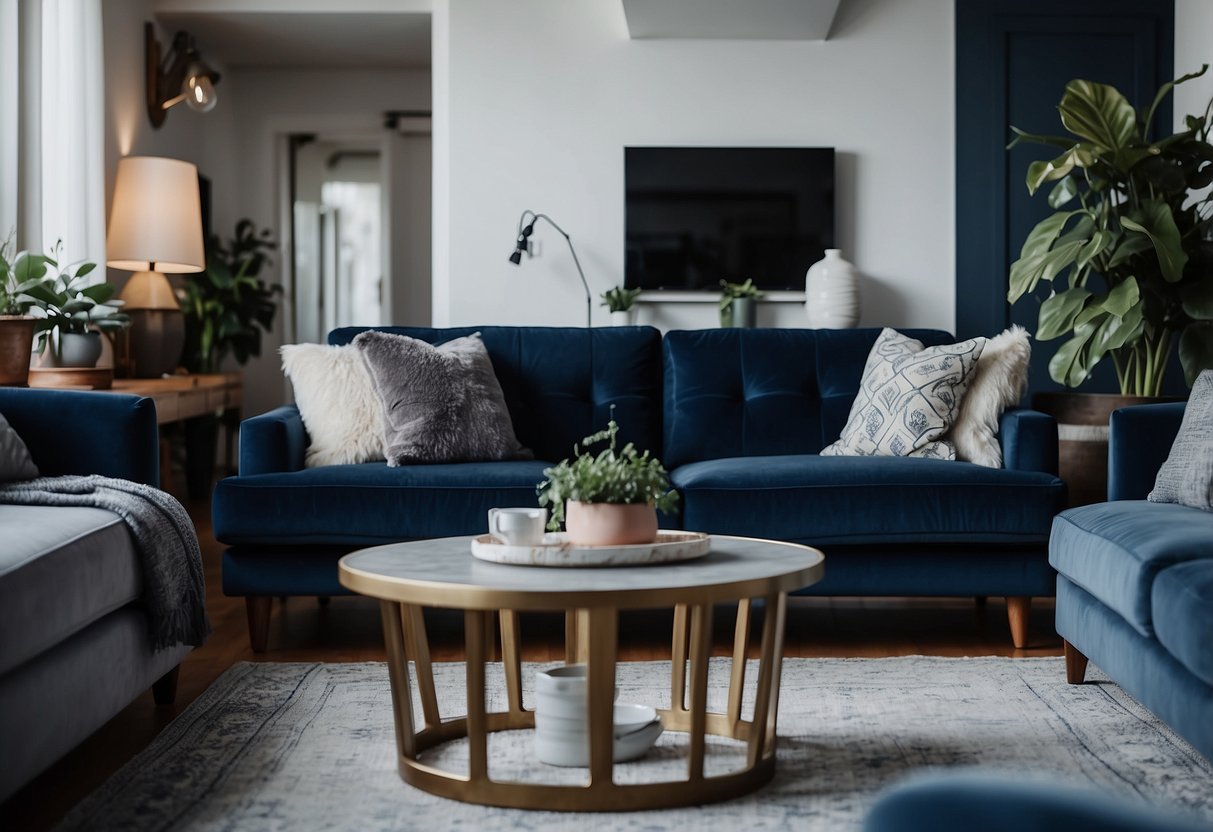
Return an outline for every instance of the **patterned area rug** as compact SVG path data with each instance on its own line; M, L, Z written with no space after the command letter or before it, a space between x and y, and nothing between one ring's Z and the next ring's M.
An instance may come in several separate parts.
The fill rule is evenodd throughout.
M1213 766L1093 667L1090 676L1099 683L1076 687L1065 684L1062 659L952 659L911 657L876 660L788 659L784 665L779 722L778 773L774 782L753 795L704 809L588 815L492 809L436 798L404 784L398 777L385 664L236 664L136 757L65 818L60 829L189 830L486 830L506 829L647 830L703 828L779 830L856 830L879 790L911 773L934 768L976 766L1092 787L1213 818ZM582 770L552 769L532 761L530 732L510 732L492 737L490 775L561 783L585 777ZM651 662L619 666L619 701L668 705L669 663ZM667 734L645 760L616 768L618 780L661 780L684 770L685 736ZM435 666L443 714L463 711L463 669L455 664ZM719 708L726 691L728 662L713 660L710 683L714 706ZM709 773L727 766L736 749L723 740L711 746ZM466 765L466 750L454 742L440 751L437 763L453 769Z

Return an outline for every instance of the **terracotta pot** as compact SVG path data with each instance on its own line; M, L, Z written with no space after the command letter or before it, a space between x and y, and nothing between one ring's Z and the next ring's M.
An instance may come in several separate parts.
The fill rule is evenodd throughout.
M570 541L579 545L608 546L652 543L657 538L657 520L655 507L649 504L629 504L585 503L569 500L565 506L565 524Z
M1107 501L1109 419L1114 410L1128 406L1181 400L1173 397L1150 397L1063 392L1038 393L1033 398L1033 407L1055 417L1058 423L1059 449L1059 474L1068 486L1070 507Z
M23 316L0 316L0 386L28 386L28 377L31 359L35 322L35 318Z

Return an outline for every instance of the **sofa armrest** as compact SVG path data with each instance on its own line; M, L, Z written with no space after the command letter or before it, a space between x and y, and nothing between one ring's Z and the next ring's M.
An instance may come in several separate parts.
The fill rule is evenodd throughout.
M1158 471L1167 458L1182 421L1186 403L1176 402L1132 406L1115 410L1110 417L1108 465L1108 501L1145 499L1153 487Z
M297 407L293 405L287 405L241 422L239 446L239 475L246 476L269 473L297 471L303 469L308 438Z
M44 389L0 388L0 411L24 441L42 476L97 474L159 486L159 438L155 406L152 399L116 393Z
M1000 418L999 438L1003 456L1003 464L1005 469L1043 472L1056 475L1058 471L1058 433L1056 421L1052 416L1031 409L1015 408L1005 411Z

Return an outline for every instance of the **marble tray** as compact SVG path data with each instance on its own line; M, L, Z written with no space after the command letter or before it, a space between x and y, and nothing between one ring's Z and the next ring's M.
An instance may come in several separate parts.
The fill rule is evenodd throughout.
M647 544L612 546L576 546L568 542L566 532L546 533L543 544L535 546L514 546L503 544L488 534L472 539L471 548L473 556L479 559L501 564L550 567L630 566L686 561L704 556L710 551L711 543L709 536L703 533L666 530L659 530L657 542Z

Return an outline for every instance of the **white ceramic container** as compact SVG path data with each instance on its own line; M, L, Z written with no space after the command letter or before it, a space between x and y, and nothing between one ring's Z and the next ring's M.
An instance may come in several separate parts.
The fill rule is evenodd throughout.
M806 313L809 329L838 329L853 328L858 324L860 316L860 303L857 271L853 265L841 257L841 249L826 249L824 258L811 266L806 274Z

